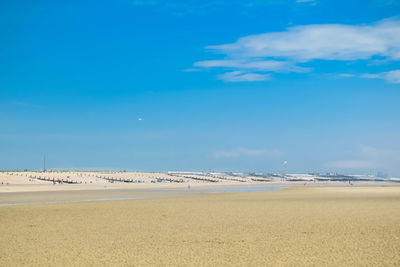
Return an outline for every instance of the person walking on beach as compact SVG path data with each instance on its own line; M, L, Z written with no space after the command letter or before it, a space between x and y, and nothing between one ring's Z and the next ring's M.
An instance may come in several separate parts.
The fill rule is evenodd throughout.
M189 181L188 183L188 189L190 190L191 189L191 185Z

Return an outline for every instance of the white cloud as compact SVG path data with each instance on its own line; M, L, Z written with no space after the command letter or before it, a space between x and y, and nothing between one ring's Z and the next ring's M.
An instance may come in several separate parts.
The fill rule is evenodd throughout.
M339 77L350 78L356 76L354 74L342 73L343 74L338 74Z
M233 68L250 70L263 71L282 71L287 72L285 71L298 72L306 72L310 70L309 68L305 68L297 66L290 62L285 61L269 60L254 60L230 59L225 60L211 60L195 62L194 65L196 67L200 67L209 68L216 67Z
M317 60L324 60L328 61L335 60L343 61L366 60L372 61L379 57L384 60L393 61L400 60L400 19L386 19L373 24L354 25L332 24L319 24L290 27L285 31L279 32L272 32L247 36L240 38L234 43L206 46L208 50L224 55L225 59L200 61L194 63L194 67L207 68L227 68L233 71L251 71L255 74L262 75L261 72L306 72L311 70L300 65ZM399 74L392 71L386 73L385 80L395 83L399 83ZM365 78L379 78L370 76Z
M210 46L206 48L234 57L249 58L263 58L267 57L274 58L284 58L299 62L306 62L314 59L333 60L347 60L368 59L375 55L392 58L397 60L400 59L400 21L394 20L384 20L371 25L363 25L321 24L291 27L283 32L274 32L248 36L240 38L236 43Z
M251 149L241 148L237 148L230 151L217 151L212 154L213 157L218 159L225 158L229 158L250 157L276 157L281 155L282 154L279 150L273 149L275 150L259 149Z
M393 71L384 72L376 74L364 74L360 75L361 78L376 79L381 79L385 80L390 83L400 83L400 70L391 70Z
M268 74L248 73L241 71L232 71L234 72L229 72L219 75L218 78L224 81L229 82L247 82L262 81L270 79L270 75Z

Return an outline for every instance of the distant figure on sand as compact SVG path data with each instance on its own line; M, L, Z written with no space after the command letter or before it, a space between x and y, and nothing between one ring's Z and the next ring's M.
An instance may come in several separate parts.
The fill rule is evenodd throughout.
M188 189L192 188L191 187L191 185L189 181L188 183Z

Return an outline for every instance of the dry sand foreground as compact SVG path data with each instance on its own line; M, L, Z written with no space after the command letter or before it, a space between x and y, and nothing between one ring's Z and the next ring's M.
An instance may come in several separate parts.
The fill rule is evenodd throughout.
M74 266L117 265L245 265L259 266L263 265L320 266L324 265L389 266L400 266L400 187L349 187L345 188L292 188L280 191L205 195L179 198L132 200L65 204L0 207L0 266L33 265L65 265Z

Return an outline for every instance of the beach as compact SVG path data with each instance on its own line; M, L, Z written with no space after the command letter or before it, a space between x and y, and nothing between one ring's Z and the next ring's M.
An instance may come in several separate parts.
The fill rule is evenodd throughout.
M0 8L0 267L29 266L140 266L273 266L317 266L400 266L400 0L349 1L293 0L193 1L169 0L75 1L23 1L1 0Z
M275 191L231 193L210 193L175 195L169 197L87 202L9 206L0 207L1 238L0 245L0 266L31 265L81 266L94 265L188 265L219 266L223 265L270 266L336 266L340 265L371 266L392 266L400 264L400 186L332 187L302 187L298 186Z

